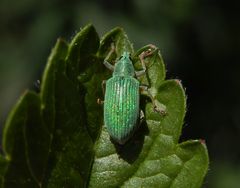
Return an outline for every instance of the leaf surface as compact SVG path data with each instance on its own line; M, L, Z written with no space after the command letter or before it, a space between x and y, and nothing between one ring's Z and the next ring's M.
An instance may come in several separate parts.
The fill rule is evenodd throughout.
M165 67L159 49L154 50L152 54L144 60L147 67L146 74L139 78L140 84L148 86L149 92L144 92L141 101L140 107L145 115L145 120L141 122L131 139L123 146L112 142L106 129L103 125L103 107L97 104L97 99L103 99L102 81L111 78L111 72L102 63L109 53L113 44L116 50L107 60L113 65L125 50L130 52L136 70L143 69L139 60L139 54L152 47L147 45L135 53L131 43L122 28L115 28L103 36L101 41L92 25L87 25L75 36L69 44L62 39L58 40L50 55L42 77L40 93L25 91L8 116L3 133L3 155L0 155L0 187L8 188L17 187L31 188L38 187L125 187L200 187L208 168L208 156L205 144L200 140L191 140L178 144L186 110L186 99L185 92L179 80L165 80ZM150 98L149 91L154 98L155 103L166 111L165 115L155 112Z
M59 39L52 51L42 77L41 90L39 94L32 92L27 92L23 95L15 106L8 118L4 131L3 140L3 146L5 157L2 157L0 162L1 170L1 182L3 187L69 187L73 186L86 187L94 154L93 148L94 140L100 129L100 125L92 135L91 127L87 126L91 123L90 113L86 112L87 106L85 100L89 90L78 77L90 67L97 62L95 57L99 46L99 39L97 33L92 25L88 25L79 32L69 45L64 40ZM89 82L86 78L85 84ZM96 95L94 97L96 102Z
M179 137L181 133L183 123L186 109L186 99L185 92L179 80L165 80L165 67L161 56L159 50L155 50L153 54L145 59L147 70L146 75L140 78L141 84L147 85L151 93L158 102L166 108L166 115L164 116L153 111L153 106L147 93L148 98L143 97L141 103L141 108L144 109L146 121L142 123L129 142L122 146L112 142L104 126L100 137L95 146L96 153L90 180L90 187L168 187L200 187L207 170L208 164L208 159L205 145L198 141L190 141L186 143L178 144ZM141 64L138 57L140 53L149 48L148 45L136 52L133 58L136 69L141 70ZM200 169L193 169L194 174L194 178L187 178L192 176L188 169L193 167L198 165Z

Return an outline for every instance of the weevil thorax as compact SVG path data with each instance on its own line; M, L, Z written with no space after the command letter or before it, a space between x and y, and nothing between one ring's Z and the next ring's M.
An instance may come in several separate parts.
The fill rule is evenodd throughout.
M127 52L123 52L123 54L120 59L119 59L115 65L115 70L114 68L113 76L124 76L124 77L128 76L133 77L135 76L135 72L132 62L130 58L130 54Z

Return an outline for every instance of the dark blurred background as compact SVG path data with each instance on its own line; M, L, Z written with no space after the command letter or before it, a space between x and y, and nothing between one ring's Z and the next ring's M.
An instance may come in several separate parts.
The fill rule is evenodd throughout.
M119 1L107 0L90 1L86 0L54 0L50 1L44 0L40 1L28 0L0 0L0 7L0 117L1 129L4 124L6 116L17 99L26 88L34 88L35 81L40 78L49 53L58 37L63 37L70 41L79 28L90 22L94 24L99 34L103 34L116 26L123 26L136 50L146 44L153 43L160 48L168 70L167 77L181 79L188 97L188 110L181 140L200 138L205 139L209 150L210 160L210 168L203 187L220 188L239 188L240 176L240 67L239 61L240 43L240 7L236 1L202 0L126 0Z

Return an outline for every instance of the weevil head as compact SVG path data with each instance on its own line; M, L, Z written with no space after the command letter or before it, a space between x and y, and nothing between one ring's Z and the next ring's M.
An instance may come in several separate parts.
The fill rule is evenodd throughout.
M130 53L128 52L123 52L122 56L119 59L115 65L115 70L114 68L113 76L130 76L134 77L135 76L135 72L132 62L130 58Z

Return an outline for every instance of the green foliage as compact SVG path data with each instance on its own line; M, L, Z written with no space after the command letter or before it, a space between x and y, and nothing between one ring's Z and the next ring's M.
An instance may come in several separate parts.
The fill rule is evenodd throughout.
M49 58L42 79L40 94L28 90L24 93L9 115L4 129L3 140L3 146L4 156L0 156L0 181L2 187L117 187L200 187L208 168L208 156L205 144L198 140L187 141L179 144L178 141L180 136L186 108L186 98L181 83L177 80L165 80L165 71L162 59L158 51L147 59L147 74L140 81L150 86L150 90L159 104L164 106L167 114L163 116L153 111L150 101L147 95L141 99L141 107L145 113L145 120L128 143L122 146L112 143L103 124L102 106L97 105L97 98L102 97L101 81L110 77L109 71L103 66L102 61L110 49L111 43L116 44L116 52L110 59L114 59L120 56L123 51L127 50L132 53L136 68L140 65L137 57L145 47L134 54L132 45L121 28L116 28L105 35L99 44L99 38L93 26L89 24L79 32L69 44L61 39L58 40Z

